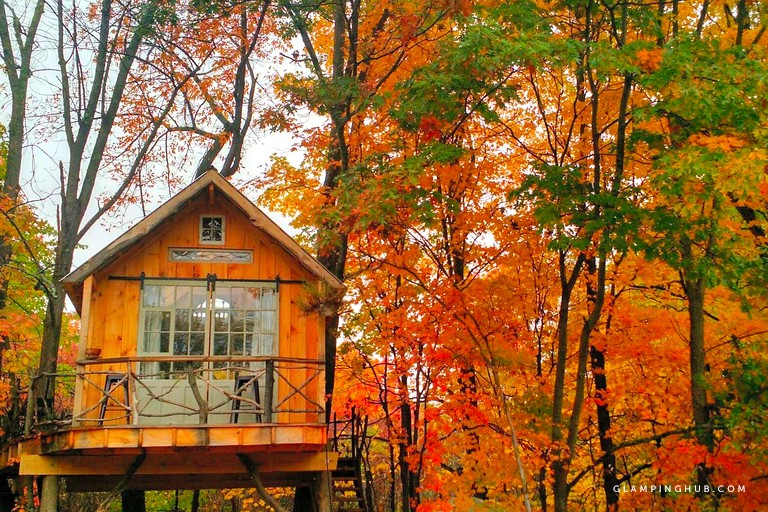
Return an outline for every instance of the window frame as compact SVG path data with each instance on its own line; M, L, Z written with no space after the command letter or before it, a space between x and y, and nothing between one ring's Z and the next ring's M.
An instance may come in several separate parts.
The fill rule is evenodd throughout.
M215 357L215 334L225 334L228 338L226 355L232 356L234 344L231 338L232 334L243 334L243 354L235 354L245 356L245 336L252 334L252 350L257 346L263 349L266 345L256 339L270 334L272 338L270 353L259 353L258 356L275 356L279 353L280 295L280 288L277 282L273 283L261 280L257 282L245 280L223 281L172 279L147 279L143 283L139 297L138 331L136 354L141 357L168 357L183 361L191 357ZM176 332L177 312L185 310L193 311L197 309L192 302L189 307L183 305L179 307L177 300L179 287L189 287L193 298L192 287L206 288L205 324L203 334L203 354L173 354ZM223 308L216 308L216 290L222 288L259 288L261 298L265 289L274 293L274 303L271 308L250 308L236 309L231 307ZM273 312L273 329L271 333L266 333L261 329L256 330L255 325L250 330L232 331L231 317L226 332L216 331L214 325L216 311L242 311L244 315L251 311L260 313ZM148 332L146 328L146 313L156 311L170 313L170 320L167 351L145 351L145 339ZM146 288L152 286L160 287L160 297L163 296L162 287L170 287L174 289L172 306L145 306ZM172 362L149 361L141 363L140 374L156 375L155 379L168 379L167 373L176 371ZM190 334L200 331L191 331L191 317L189 329L180 331ZM191 337L187 341L187 350L191 349ZM169 366L161 370L161 366Z
M225 215L219 214L201 214L199 218L198 229L198 241L200 245L209 245L222 246L225 244L226 236L226 219ZM220 232L221 230L221 240L204 240L203 233L205 229L213 229L211 228L204 228L204 219L219 219L221 223Z

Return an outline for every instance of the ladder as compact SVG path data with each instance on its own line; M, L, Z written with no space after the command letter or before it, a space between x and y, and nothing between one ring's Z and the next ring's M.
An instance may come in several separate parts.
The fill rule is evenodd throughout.
M367 509L363 492L362 480L360 472L359 459L351 457L341 457L338 461L337 469L332 472L332 493L331 498L333 512L367 512Z

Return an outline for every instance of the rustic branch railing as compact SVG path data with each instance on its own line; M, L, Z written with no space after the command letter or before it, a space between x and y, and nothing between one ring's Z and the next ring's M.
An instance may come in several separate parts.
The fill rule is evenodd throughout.
M125 423L133 425L191 423L191 417L198 417L197 424L238 422L238 417L253 417L255 422L272 423L324 423L323 388L322 376L324 365L322 360L280 357L221 356L190 356L186 357L154 356L138 356L77 361L77 376L80 389L77 393L73 418L74 424L87 425L91 424L110 425ZM173 369L155 373L142 370L153 363L173 363ZM110 414L103 414L109 408Z

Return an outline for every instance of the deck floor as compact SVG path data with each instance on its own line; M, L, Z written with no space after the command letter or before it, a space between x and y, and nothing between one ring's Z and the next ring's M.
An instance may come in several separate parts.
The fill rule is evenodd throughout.
M248 425L162 426L144 427L140 426L76 427L45 434L7 446L0 454L0 467L17 469L19 475L54 475L67 477L68 489L87 491L111 490L133 464L141 458L141 463L130 482L130 488L141 489L179 488L184 489L247 487L252 485L249 475L238 456L245 455L253 461L266 485L302 485L313 472L336 469L338 454L327 450L326 425L308 424L254 424Z

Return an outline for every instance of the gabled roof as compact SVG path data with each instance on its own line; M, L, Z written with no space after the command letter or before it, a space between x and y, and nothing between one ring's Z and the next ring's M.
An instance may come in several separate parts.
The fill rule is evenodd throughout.
M178 212L211 185L217 189L228 199L248 215L252 224L262 230L292 256L310 273L334 289L342 290L345 288L341 281L306 251L262 211L216 171L212 169L196 180L76 269L62 279L65 289L75 304L77 311L81 309L83 283L87 277L103 269L157 228L170 216Z

